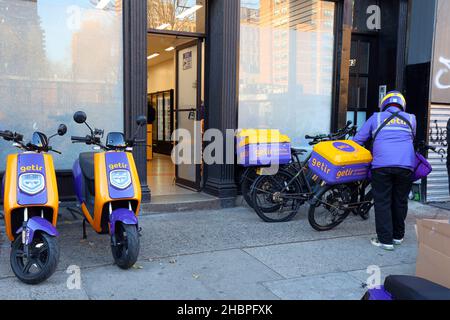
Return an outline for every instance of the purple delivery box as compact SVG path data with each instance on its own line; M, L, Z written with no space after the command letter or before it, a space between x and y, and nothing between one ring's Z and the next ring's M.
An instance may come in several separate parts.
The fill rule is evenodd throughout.
M283 135L277 130L245 129L247 130L241 130L237 135L236 141L237 163L240 165L247 167L253 166L280 165L289 163L291 160L291 143L289 137Z

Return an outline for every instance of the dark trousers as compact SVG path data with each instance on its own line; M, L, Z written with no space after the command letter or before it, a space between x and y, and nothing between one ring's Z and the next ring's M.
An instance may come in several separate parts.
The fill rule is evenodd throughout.
M408 196L412 186L412 171L401 168L390 167L386 168L381 168L372 170L372 189L375 206L376 230L379 241L384 244L393 244L393 239L403 239L405 234L405 221L408 209Z

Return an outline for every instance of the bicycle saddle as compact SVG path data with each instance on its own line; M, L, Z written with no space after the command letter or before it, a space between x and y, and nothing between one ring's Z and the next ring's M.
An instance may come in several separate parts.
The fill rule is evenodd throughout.
M384 286L386 291L390 293L394 300L450 300L450 289L447 288L427 280L413 276L394 275L386 278Z

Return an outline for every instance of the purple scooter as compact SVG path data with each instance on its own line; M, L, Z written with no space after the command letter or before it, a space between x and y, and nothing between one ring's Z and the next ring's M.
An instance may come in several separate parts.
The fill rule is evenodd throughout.
M362 299L363 300L450 300L450 289L419 277L399 275L391 275L386 278L383 286L373 289L369 289Z
M71 137L73 143L83 143L89 146L94 146L96 152L87 152L81 153L73 166L73 172L76 194L80 205L80 209L84 217L83 224L83 238L86 238L86 223L87 221L98 234L108 234L111 239L111 250L116 265L123 269L129 269L134 265L138 258L140 248L138 218L141 202L141 185L132 152L134 144L146 142L137 140L138 130L148 124L145 116L138 117L137 122L138 128L131 140L126 140L124 134L120 132L112 132L107 135L105 145L101 141L103 130L93 129L86 122L87 116L84 112L80 111L74 114L74 121L79 124L85 124L91 133L84 137Z

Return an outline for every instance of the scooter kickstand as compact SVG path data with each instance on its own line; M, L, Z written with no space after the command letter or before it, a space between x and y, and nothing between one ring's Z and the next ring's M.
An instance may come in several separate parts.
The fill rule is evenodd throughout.
M86 226L86 220L84 217L83 222L83 240L86 240L87 239Z

